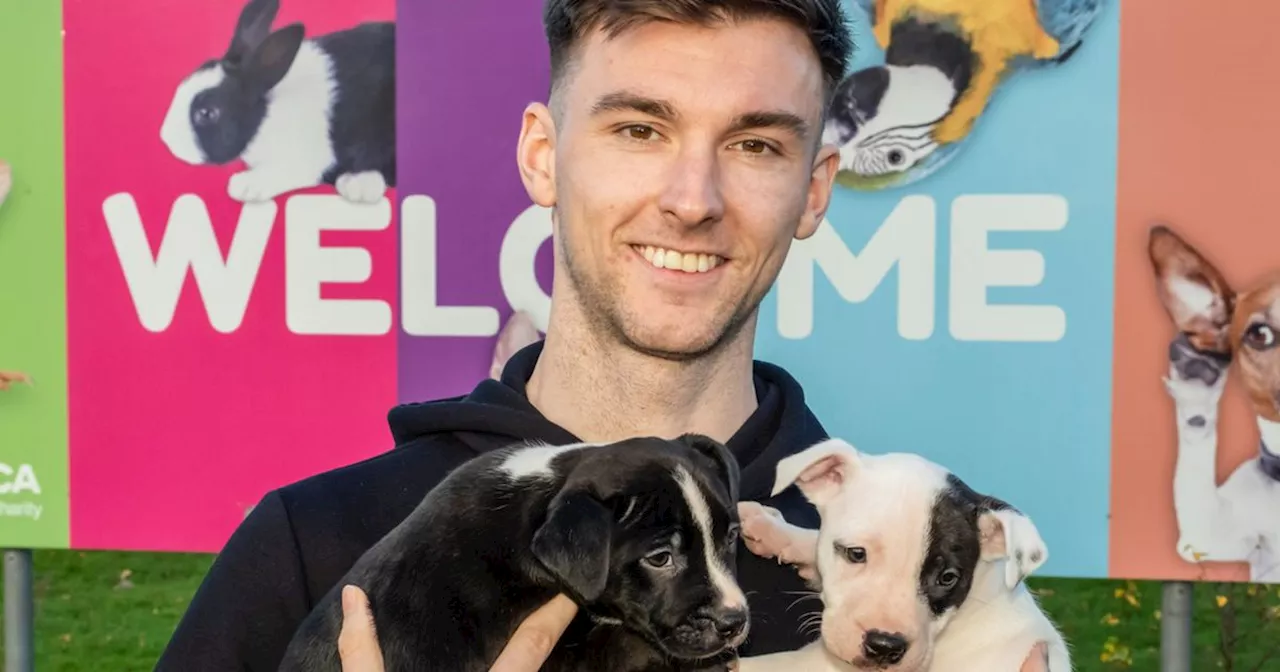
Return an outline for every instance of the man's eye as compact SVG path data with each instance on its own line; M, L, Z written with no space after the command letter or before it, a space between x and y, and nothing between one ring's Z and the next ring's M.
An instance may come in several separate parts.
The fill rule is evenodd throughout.
M772 150L772 148L765 142L761 140L746 140L741 143L742 149L748 153L763 154Z
M650 127L641 125L633 125L624 129L626 133L631 139L642 140L650 140L654 134L654 130Z

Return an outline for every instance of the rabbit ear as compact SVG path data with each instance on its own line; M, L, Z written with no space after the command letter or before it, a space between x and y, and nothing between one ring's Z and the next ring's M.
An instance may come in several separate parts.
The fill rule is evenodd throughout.
M249 0L240 15L229 47L223 59L232 62L240 62L256 49L267 37L278 10L278 0Z
M274 87L288 72L304 38L304 28L302 24L295 23L272 33L252 52L244 66L244 73L257 89L264 92Z

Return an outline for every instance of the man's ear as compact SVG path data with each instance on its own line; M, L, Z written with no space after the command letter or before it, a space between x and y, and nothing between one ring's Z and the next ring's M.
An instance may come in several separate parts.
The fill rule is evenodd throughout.
M541 103L532 103L525 108L517 149L517 162L522 181L531 199L535 204L549 208L555 206L555 157L556 131L553 117L549 108Z
M1005 567L1005 584L1010 590L1044 564L1048 558L1048 550L1035 525L1028 516L1012 508L983 511L977 519L980 534L981 560L985 562L993 562L1003 559L1007 560Z
M603 591L607 582L613 521L611 510L586 490L577 488L560 492L551 502L546 520L532 538L532 552L537 559L564 584L570 593L587 602L597 599Z
M1235 296L1222 274L1199 253L1166 226L1159 225L1152 228L1149 234L1148 252L1157 281L1157 293L1160 301L1178 330L1187 334L1192 345L1198 350L1221 354L1229 354L1231 349L1227 334L1233 311Z
M817 152L809 181L806 203L795 236L796 240L803 240L812 236L824 218L829 207L839 164L838 148L831 144L822 144Z
M775 496L791 485L796 485L808 500L818 507L822 507L834 497L853 476L860 465L859 452L848 442L838 439L827 439L796 454L778 461L772 495Z
M721 470L721 474L732 502L736 503L739 497L740 475L740 466L735 457L724 444L704 435L688 433L681 436L676 439L715 460Z

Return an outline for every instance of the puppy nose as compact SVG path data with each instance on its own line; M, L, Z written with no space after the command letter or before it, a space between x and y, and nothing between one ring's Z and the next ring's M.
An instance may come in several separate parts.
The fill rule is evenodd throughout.
M747 610L734 608L729 609L715 608L705 608L698 613L699 618L707 622L708 627L713 629L721 637L725 639L731 639L741 634L748 622Z
M908 648L908 642L901 636L873 630L867 633L864 639L863 647L864 655L873 662L880 663L896 664L902 660Z

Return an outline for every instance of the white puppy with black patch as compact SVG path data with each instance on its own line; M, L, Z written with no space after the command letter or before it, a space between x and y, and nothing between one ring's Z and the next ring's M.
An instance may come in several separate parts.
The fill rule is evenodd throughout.
M864 455L844 440L829 439L778 463L774 495L795 483L821 514L820 530L803 529L786 523L778 512L750 502L738 505L745 539L751 552L797 566L803 576L813 582L824 604L819 640L801 650L741 659L740 672L886 670L897 672L1019 672L1039 644L1046 660L1031 660L1032 669L1067 672L1072 669L1066 642L1022 581L1049 558L1047 549L1031 519L1004 502L977 493L943 467L913 454Z

